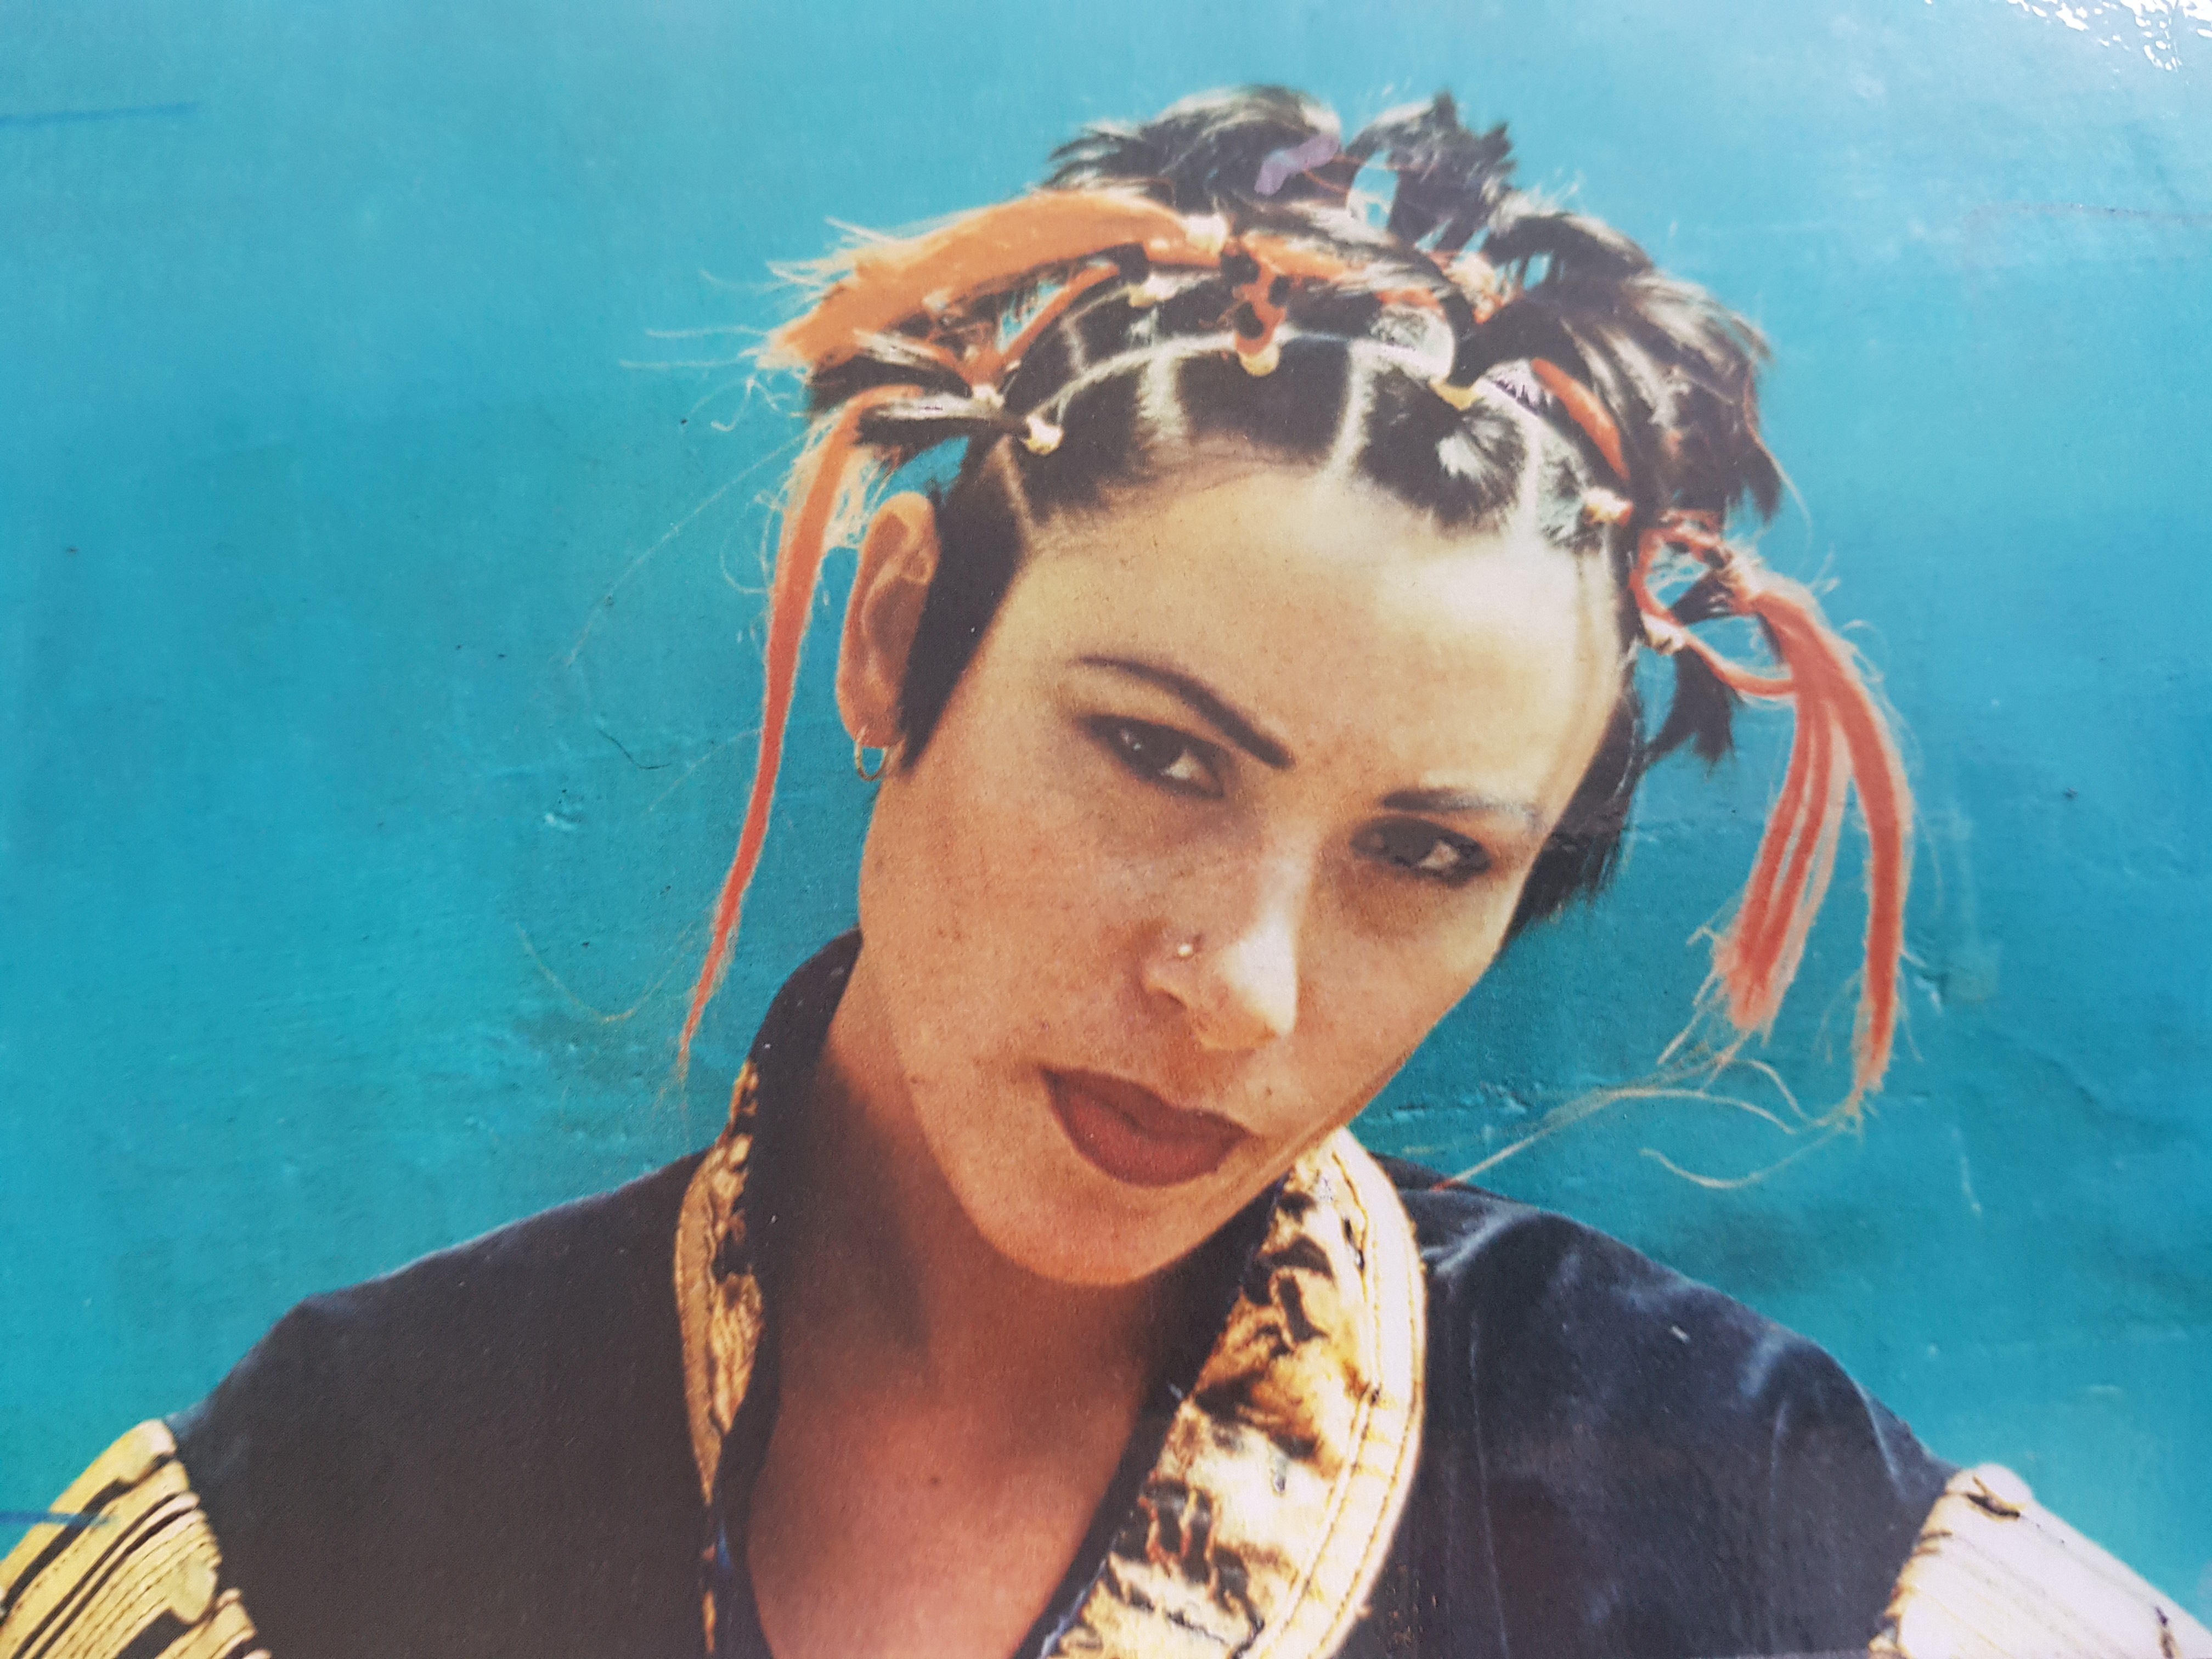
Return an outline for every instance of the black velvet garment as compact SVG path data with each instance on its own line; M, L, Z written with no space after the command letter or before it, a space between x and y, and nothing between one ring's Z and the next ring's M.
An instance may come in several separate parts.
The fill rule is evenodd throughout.
M703 1515L688 1428L672 1251L692 1158L611 1194L553 1210L364 1285L310 1300L286 1316L205 1402L173 1422L182 1460L221 1543L225 1582L238 1588L273 1659L620 1659L701 1655ZM1426 1418L1418 1477L1383 1572L1346 1656L1701 1658L1863 1649L1948 1469L1813 1345L1572 1221L1389 1164L1419 1241L1429 1289ZM835 999L818 962L786 987L755 1050L778 1049L775 1087L763 1066L764 1115L785 1105L818 1049ZM1091 1533L1097 1548L1112 1533L1118 1486ZM1060 1595L1079 1595L1089 1572L1076 1562ZM726 1648L754 1646L757 1632L726 1632Z

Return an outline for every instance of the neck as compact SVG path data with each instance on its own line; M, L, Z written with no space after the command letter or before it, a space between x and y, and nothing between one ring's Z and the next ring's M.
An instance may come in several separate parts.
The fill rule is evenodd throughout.
M793 1172L801 1197L781 1253L785 1376L834 1396L923 1407L946 1401L996 1407L1000 1431L1032 1425L1041 1435L1063 1431L1072 1413L1130 1419L1155 1377L1182 1303L1182 1279L1172 1272L1126 1286L1076 1286L1037 1277L1000 1254L974 1226L924 1142L864 951L837 1010L816 1071Z

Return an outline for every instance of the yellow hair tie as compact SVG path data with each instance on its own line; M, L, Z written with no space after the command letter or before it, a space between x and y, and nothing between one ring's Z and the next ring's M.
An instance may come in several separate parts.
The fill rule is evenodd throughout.
M1279 343L1272 337L1258 349L1249 352L1239 346L1237 354L1240 362L1248 374L1256 378L1271 374L1279 364L1281 353Z
M1479 384L1472 384L1463 386L1455 385L1443 376L1430 380L1431 390L1457 411L1464 412L1470 408L1479 394Z

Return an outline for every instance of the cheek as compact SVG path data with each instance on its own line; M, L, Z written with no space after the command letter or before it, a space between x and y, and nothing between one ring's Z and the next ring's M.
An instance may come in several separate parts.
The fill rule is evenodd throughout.
M1340 939L1332 950L1333 962L1314 975L1311 1019L1301 1019L1302 1033L1309 1037L1307 1064L1328 1072L1339 1091L1348 1091L1358 1099L1335 1102L1339 1119L1382 1087L1481 976L1495 953L1495 937L1503 933L1503 922L1449 949L1431 939L1411 946Z
M1524 870L1453 899L1449 916L1420 921L1421 905L1386 928L1375 927L1373 915L1324 916L1305 953L1306 988L1294 1042L1296 1082L1308 1093L1307 1121L1313 1133L1339 1127L1373 1097L1490 969L1499 951L1527 876Z
M871 832L862 893L864 929L903 958L904 979L923 1006L965 1005L967 1022L1049 1025L1073 1006L1091 1004L1112 979L1105 970L1141 909L1140 884L1101 837L1093 817L1064 784L1066 761L1039 720L966 718L957 702L914 772L883 797ZM1084 1002L1071 1001L1068 987L1084 987Z

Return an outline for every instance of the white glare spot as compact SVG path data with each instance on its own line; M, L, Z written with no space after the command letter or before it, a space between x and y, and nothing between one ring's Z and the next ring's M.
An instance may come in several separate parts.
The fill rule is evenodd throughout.
M2071 32L2092 33L2100 46L2126 44L2131 30L2148 63L2168 72L2179 70L2182 31L2176 24L2212 22L2212 0L2006 0L2014 8L2040 19L2055 21ZM2199 27L2191 31L2200 37L2212 38L2212 29Z

